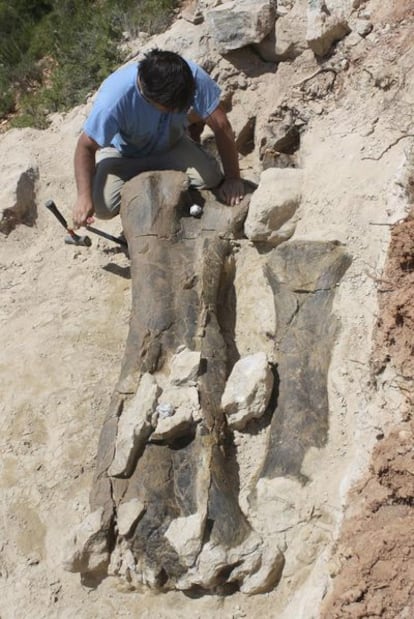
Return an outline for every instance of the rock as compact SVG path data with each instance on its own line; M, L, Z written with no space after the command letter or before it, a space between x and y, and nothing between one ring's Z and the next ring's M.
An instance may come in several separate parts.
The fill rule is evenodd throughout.
M241 48L254 43L260 43L270 32L274 26L276 16L273 3L269 1L240 0L240 1L227 2L207 12L207 21L210 33L215 43L219 53L224 54Z
M103 532L103 509L99 508L87 516L85 520L77 526L73 532L70 540L67 545L67 556L63 562L64 569L71 572L81 572L83 573L96 572L107 566L109 558L106 535Z
M168 405L172 408L173 414L177 411L182 410L187 410L195 417L197 417L200 407L198 389L192 386L182 386L178 387L174 386L166 386L159 398L159 406Z
M137 498L133 498L125 502L120 503L117 509L117 522L119 534L123 536L127 535L145 509L145 505Z
M277 18L275 25L275 59L279 62L288 60L292 60L304 52L307 47L306 34L306 10L307 0L296 0L291 10Z
M235 364L227 381L221 401L221 405L226 415L230 428L242 429L251 419L260 417L265 412L271 396L273 385L273 375L265 353L261 352L242 358Z
M268 358L273 361L274 338L276 331L276 318L273 297L273 292L264 271L266 263L266 257L258 253L256 248L249 241L245 241L242 247L242 251L236 255L234 287L237 303L237 310L235 314L235 324L228 327L233 329L239 355L243 357L253 353L258 350L265 352ZM226 308L231 308L231 299L225 299Z
M205 23L197 23L201 16L194 12L194 20L192 22L185 19L179 19L174 22L170 28L157 37L157 47L161 49L165 49L176 52L186 58L190 58L203 68L208 71L211 66L211 53L209 49L208 36L207 28ZM152 37L145 45L141 45L137 47L135 55L151 50L154 45Z
M260 155L263 160L268 152L291 155L299 149L300 143L300 128L306 123L300 118L296 109L291 109L284 106L281 106L268 117L268 121L263 129L263 133L259 136L260 144Z
M182 409L176 411L173 415L162 419L159 419L155 430L151 436L151 441L162 440L170 441L190 433L193 427L194 423L191 410L187 409Z
M240 154L245 155L253 151L254 147L254 135L256 119L254 116L244 119L244 123L236 135L236 148Z
M202 12L196 0L192 0L184 9L181 13L181 17L185 20L196 25L200 24L204 21L204 17Z
M201 514L197 513L189 516L179 518L172 520L165 534L166 538L174 548L180 557L184 559L185 564L189 567L193 565L201 549L203 538L206 514Z
M128 403L122 412L118 422L118 431L116 441L114 459L108 471L109 476L127 476L131 470L144 447L147 440L153 430L151 423L151 418L156 406L157 400L160 390L154 378L151 374L145 373L141 378L136 394L132 400Z
M250 595L267 592L274 588L280 579L283 569L285 561L283 554L277 548L275 549L270 546L265 548L261 556L260 565L256 572L249 575L244 581L240 588L241 593Z
M244 228L247 238L255 242L265 242L275 246L291 237L295 230L296 222L292 219L298 207L301 197L302 174L301 170L290 168L270 168L261 173L259 186L252 196Z
M364 37L368 35L373 29L373 25L370 20L366 19L357 19L352 25L352 29L356 32L362 37Z
M228 582L238 584L241 592L248 594L270 591L279 580L283 569L284 561L283 555L277 548L276 550L265 548L259 536L252 531L242 544L238 544L231 548L223 548L209 541L205 543L198 557L194 566L178 583L178 588L186 589L189 581L213 589L220 582L220 575L224 566L228 565Z
M336 0L311 0L308 5L307 18L307 26L306 39L309 46L316 56L322 57L328 53L333 43L342 39L351 31L341 3Z
M200 363L200 352L190 350L184 347L184 349L174 355L171 362L171 373L170 380L172 385L183 385L187 384L192 385L196 384Z

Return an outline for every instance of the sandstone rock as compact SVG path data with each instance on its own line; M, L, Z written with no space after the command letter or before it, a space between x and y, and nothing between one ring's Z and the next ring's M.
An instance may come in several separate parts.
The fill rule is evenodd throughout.
M145 509L145 505L137 498L133 498L125 502L120 503L117 509L117 522L119 534L123 536L128 534L133 526Z
M98 571L106 566L109 560L109 556L106 537L102 531L103 523L103 509L101 508L88 515L84 521L73 531L72 536L67 545L67 555L63 562L64 569L71 572L81 572L85 573Z
M204 19L203 14L196 0L192 0L184 9L181 13L181 17L185 20L196 25L201 24Z
M246 236L254 242L265 242L275 246L291 237L295 230L296 223L292 219L298 207L301 197L302 172L298 169L288 168L283 169L275 168L270 168L261 173L259 186L251 198L248 215L246 219L244 228Z
M203 539L206 514L195 513L189 516L177 518L171 522L165 534L166 537L178 554L182 558L187 566L193 565L201 549Z
M254 149L254 134L256 119L254 116L244 119L244 123L236 135L236 147L239 153L243 155L246 155Z
M264 271L266 262L266 257L258 253L256 248L248 241L244 241L241 252L236 255L234 287L237 300L237 309L234 326L228 327L233 329L239 355L243 357L253 353L258 350L265 352L269 360L273 361L274 345L274 339L276 331L276 318L273 297L273 292ZM231 308L231 300L226 298L224 301L227 308Z
M316 55L321 57L327 54L333 43L342 39L351 31L342 4L336 0L310 0L307 15L307 29L306 38L309 46Z
M171 416L161 419L159 418L155 431L151 434L151 441L162 440L172 440L190 433L194 423L191 410L187 409L179 409Z
M283 554L277 549L266 548L257 534L252 531L243 543L228 549L216 545L210 541L205 544L197 558L196 563L178 583L178 588L186 589L189 582L213 588L218 584L221 572L225 566L229 566L228 582L238 584L242 593L251 594L270 591L279 580L283 569L284 561Z
M222 397L221 404L227 418L229 426L233 428L242 429L251 419L260 417L265 412L271 396L273 385L273 375L265 353L261 352L242 358L235 364L229 377Z
M153 430L151 423L151 418L156 406L157 398L161 391L152 375L147 373L142 376L135 396L126 406L122 412L118 422L118 432L116 440L114 459L107 473L112 476L123 476L128 475L137 458L144 447L147 440Z
M190 350L184 347L181 351L177 352L172 359L171 364L171 373L170 380L172 385L183 385L187 384L192 385L196 384L200 362L200 352Z
M214 40L219 53L224 54L243 47L253 43L260 43L269 33L274 26L276 16L273 3L269 1L242 0L238 2L227 2L207 12L207 20L209 27L209 31Z
M290 10L276 20L275 27L275 59L279 62L293 59L303 53L307 47L306 34L306 10L307 0L296 0L291 10Z
M186 58L190 58L196 62L208 72L212 62L212 55L210 50L207 29L205 22L200 24L198 22L200 18L200 14L196 12L194 16L195 21L190 22L185 19L176 20L169 29L157 36L157 47L178 53ZM145 46L139 46L136 50L136 55L140 54L153 48L154 44L151 38Z
M274 587L280 579L283 569L285 561L284 557L280 550L269 546L263 550L260 560L260 564L256 572L251 573L243 582L239 590L243 593L250 595L267 592L274 588Z
M361 37L365 37L366 36L372 31L373 27L373 25L371 21L367 19L357 19L352 24L352 30L358 33Z
M159 406L168 405L172 408L173 413L179 410L188 410L196 418L200 409L199 396L197 388L192 386L182 386L178 387L174 386L166 386L159 398Z
M300 145L300 129L306 122L300 118L296 109L290 109L285 106L281 106L269 115L268 121L262 130L262 134L259 136L260 146L260 155L263 160L269 151L273 153L282 153L290 155L297 151Z

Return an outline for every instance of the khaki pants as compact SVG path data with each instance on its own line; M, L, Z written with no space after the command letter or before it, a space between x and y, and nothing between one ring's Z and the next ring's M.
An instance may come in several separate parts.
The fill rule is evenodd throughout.
M93 185L93 199L96 217L103 219L110 219L119 213L121 201L120 192L125 182L142 172L150 170L177 170L186 172L189 178L191 186L199 188L214 188L224 179L218 163L202 146L192 140L188 136L184 136L172 149L165 153L140 158L124 157L113 147L100 149L97 154L95 175Z

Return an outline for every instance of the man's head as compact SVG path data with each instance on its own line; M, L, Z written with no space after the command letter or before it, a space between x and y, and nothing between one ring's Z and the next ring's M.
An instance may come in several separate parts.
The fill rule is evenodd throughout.
M155 49L146 54L144 59L139 66L139 86L144 97L151 102L159 105L171 111L186 111L191 105L193 98L195 87L195 82L190 67L182 57L177 54L172 52Z

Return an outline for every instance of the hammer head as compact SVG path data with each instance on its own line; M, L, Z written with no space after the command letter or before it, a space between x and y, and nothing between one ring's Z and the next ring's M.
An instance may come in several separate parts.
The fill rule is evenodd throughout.
M92 243L90 237L77 235L76 233L72 233L65 238L65 243L67 244L71 244L79 246L83 246L90 247Z

